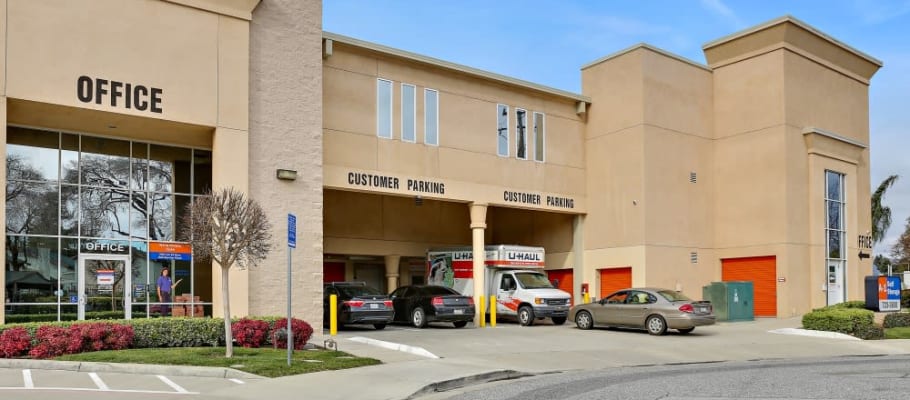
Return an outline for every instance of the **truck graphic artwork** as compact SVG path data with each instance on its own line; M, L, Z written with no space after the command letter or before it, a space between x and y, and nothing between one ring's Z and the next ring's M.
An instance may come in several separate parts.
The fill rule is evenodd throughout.
M571 302L570 294L553 287L544 272L545 249L538 247L508 245L495 245L484 247L484 278L483 293L478 293L486 298L492 295L497 296L497 317L502 316L516 319L524 326L532 325L538 319L551 318L554 324L560 325L565 322ZM463 295L474 296L474 280L473 253L470 247L450 248L430 249L427 253L427 269L426 274L428 284L450 287Z

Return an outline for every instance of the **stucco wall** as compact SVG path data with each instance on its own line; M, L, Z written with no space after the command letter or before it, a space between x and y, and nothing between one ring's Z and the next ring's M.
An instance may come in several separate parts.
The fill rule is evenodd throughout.
M250 301L249 312L253 315L281 315L285 313L286 263L287 213L294 213L297 217L297 247L293 254L293 315L304 318L315 328L322 327L322 248L323 244L322 149L322 114L321 1L263 0L253 12L250 36L250 110L249 171L250 193L265 209L272 225L274 250L261 266L249 272ZM298 170L297 181L280 181L276 179L276 169Z

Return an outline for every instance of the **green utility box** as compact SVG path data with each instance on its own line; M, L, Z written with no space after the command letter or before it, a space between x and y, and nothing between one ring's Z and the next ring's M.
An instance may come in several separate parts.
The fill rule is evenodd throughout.
M711 302L713 307L714 313L718 321L749 321L754 320L753 285L752 281L727 281L725 282L713 282L708 285L703 287L703 299Z

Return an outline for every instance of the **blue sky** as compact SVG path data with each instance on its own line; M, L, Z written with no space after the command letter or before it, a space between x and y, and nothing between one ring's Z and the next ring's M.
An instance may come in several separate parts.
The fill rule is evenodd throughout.
M787 14L794 16L835 38L882 61L885 65L873 78L870 90L870 111L872 190L889 174L902 175L883 201L893 209L893 223L884 241L875 247L876 253L889 253L893 243L904 229L910 210L910 148L905 138L910 127L910 112L904 103L910 88L910 0L746 1L718 0L604 1L584 0L501 0L497 1L375 0L326 0L323 4L324 30L573 92L580 93L580 66L643 41L703 64L705 60L701 45L738 31Z

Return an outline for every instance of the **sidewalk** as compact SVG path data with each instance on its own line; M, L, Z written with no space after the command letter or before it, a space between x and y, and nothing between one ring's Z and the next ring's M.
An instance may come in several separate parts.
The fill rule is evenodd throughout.
M861 355L910 354L910 340L866 341L770 333L769 331L800 327L799 319L764 319L750 322L724 323L702 329L690 335L651 336L641 332L603 330L581 331L571 327L501 325L494 329L445 329L364 331L344 332L335 338L341 351L382 360L384 364L346 370L322 372L267 380L217 393L212 398L257 398L264 395L272 399L310 398L315 399L404 399L471 384L545 373L645 365ZM423 349L441 358L430 358L355 342L352 338L368 337L393 343L406 343ZM320 346L324 337L314 337L312 342Z

